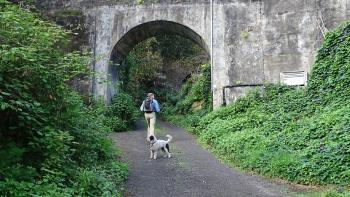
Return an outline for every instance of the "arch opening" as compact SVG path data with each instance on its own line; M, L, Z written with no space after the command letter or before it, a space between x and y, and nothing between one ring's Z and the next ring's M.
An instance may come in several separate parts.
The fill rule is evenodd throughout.
M209 49L207 45L200 35L190 28L181 24L169 21L158 20L144 23L133 28L124 35L115 45L111 53L110 58L110 64L108 70L108 75L110 83L108 84L107 93L107 99L109 102L117 92L117 85L119 81L118 71L118 67L124 63L127 56L132 49L138 44L152 37L165 35L178 36L185 38L191 41L196 44L205 51L206 55L210 58Z

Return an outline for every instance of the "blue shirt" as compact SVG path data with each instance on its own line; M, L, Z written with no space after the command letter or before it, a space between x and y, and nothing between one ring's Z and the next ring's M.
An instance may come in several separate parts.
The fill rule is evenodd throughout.
M160 112L160 108L158 103L157 100L153 99L152 98L151 106L152 104L152 108L154 111L159 113ZM142 105L140 107L140 111L145 111L144 108L145 101L143 101Z

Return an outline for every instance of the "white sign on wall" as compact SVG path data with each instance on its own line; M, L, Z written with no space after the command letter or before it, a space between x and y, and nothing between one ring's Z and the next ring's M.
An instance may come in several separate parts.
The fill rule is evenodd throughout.
M294 71L292 72L281 72L280 75L280 81L282 84L294 86L292 85L307 85L307 72L303 71Z

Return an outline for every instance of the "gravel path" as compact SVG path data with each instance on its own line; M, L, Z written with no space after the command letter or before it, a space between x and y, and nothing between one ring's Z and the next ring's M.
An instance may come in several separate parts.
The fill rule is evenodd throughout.
M291 195L283 185L278 185L260 177L247 175L237 170L231 168L217 160L213 155L196 143L196 141L192 136L182 129L166 123L158 121L156 133L158 139L164 139L166 134L173 135L173 140L170 144L170 150L172 153L173 158L163 158L163 153L155 160L149 159L149 146L145 139L146 133L145 122L139 121L136 131L121 133L116 133L112 135L112 139L123 152L122 159L130 164L130 175L126 185L128 191L124 196L147 197L247 197L283 197Z

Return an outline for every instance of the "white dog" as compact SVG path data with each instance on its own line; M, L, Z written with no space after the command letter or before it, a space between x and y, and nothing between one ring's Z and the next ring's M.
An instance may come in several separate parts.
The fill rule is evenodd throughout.
M160 149L162 149L167 155L169 159L171 156L169 145L172 139L172 136L168 135L165 136L168 138L165 142L165 140L157 140L155 136L153 135L152 134L149 138L150 142L150 153L151 151L150 158L153 159L151 158L155 159L157 158L157 154Z

